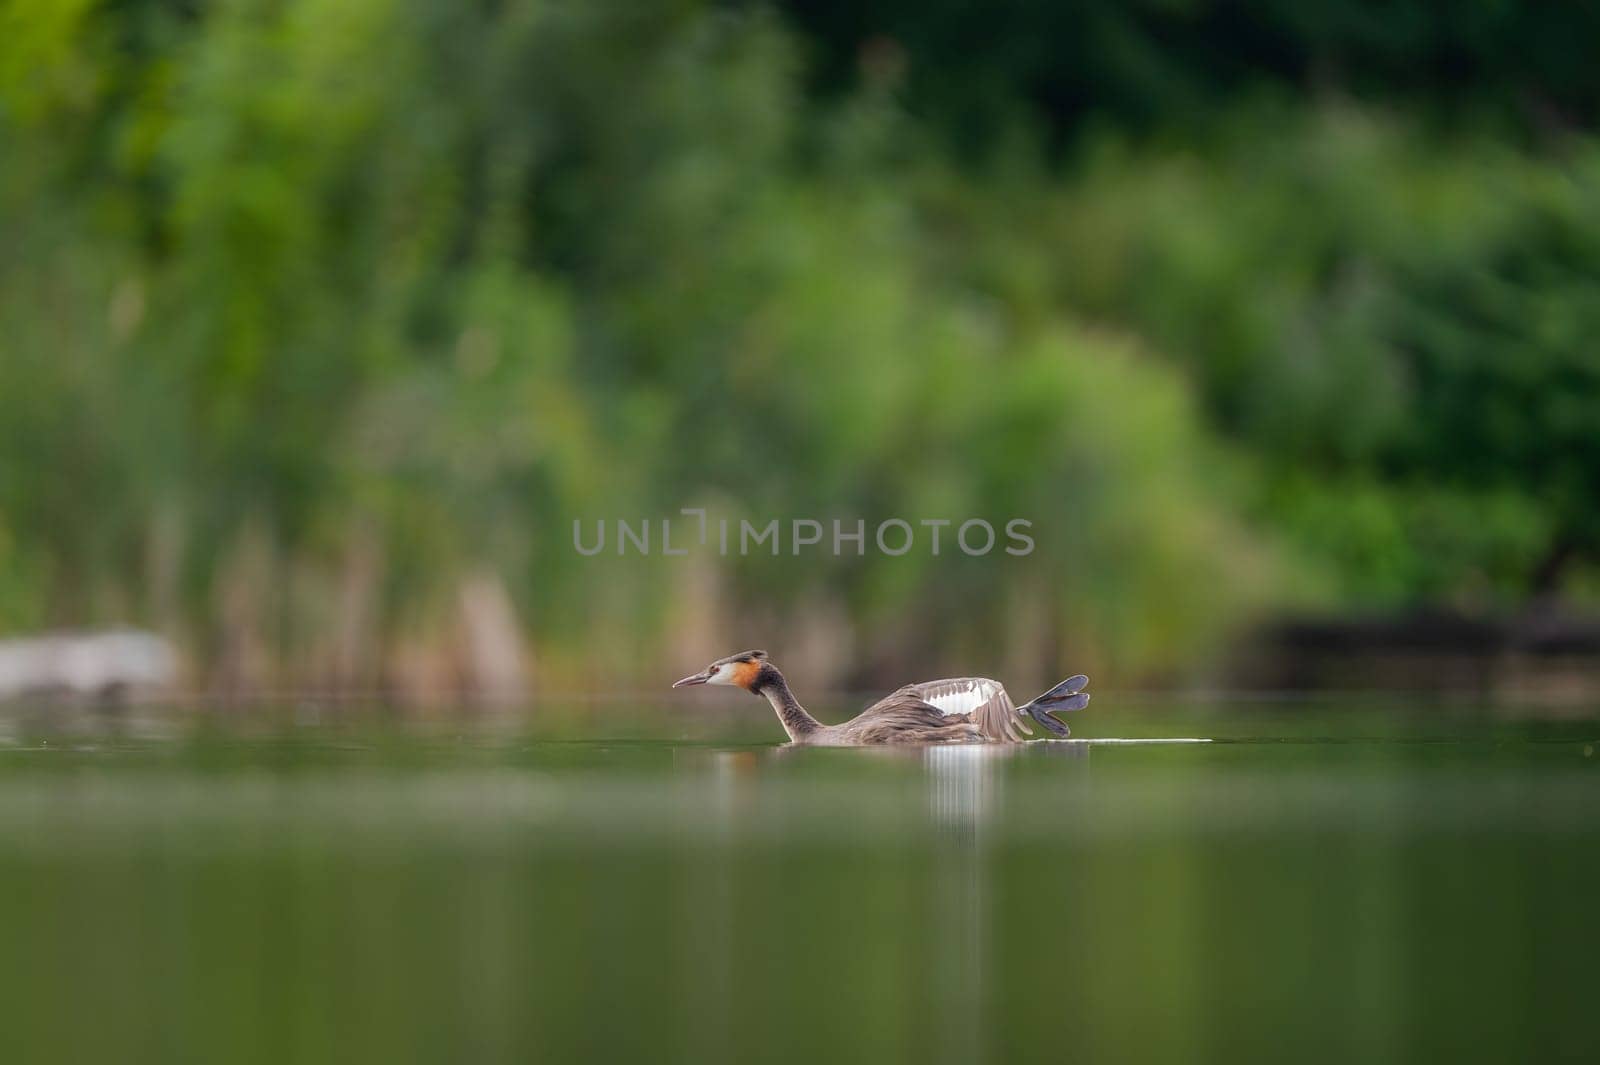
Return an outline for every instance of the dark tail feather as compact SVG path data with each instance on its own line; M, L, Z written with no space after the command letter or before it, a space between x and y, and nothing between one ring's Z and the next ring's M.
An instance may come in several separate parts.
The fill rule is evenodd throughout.
M1077 675L1063 681L1024 706L1022 710L1058 737L1070 736L1070 729L1052 715L1056 713L1081 710L1090 702L1090 694L1081 690L1088 685L1088 676Z

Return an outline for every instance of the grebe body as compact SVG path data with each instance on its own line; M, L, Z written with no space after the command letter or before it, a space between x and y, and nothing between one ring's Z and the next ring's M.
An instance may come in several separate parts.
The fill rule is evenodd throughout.
M856 718L831 726L817 721L796 699L783 675L769 660L765 651L753 650L719 659L700 672L678 680L673 687L710 684L736 686L768 699L793 744L820 746L858 746L907 743L960 743L1019 742L1033 733L1028 721L1035 721L1060 738L1071 732L1053 713L1082 709L1089 701L1087 676L1073 676L1018 708L998 681L982 677L951 678L906 685L866 708Z

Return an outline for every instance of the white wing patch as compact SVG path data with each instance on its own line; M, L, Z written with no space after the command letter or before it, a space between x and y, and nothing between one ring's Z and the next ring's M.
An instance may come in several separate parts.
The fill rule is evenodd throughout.
M942 716L967 715L988 740L995 741L1019 741L1033 732L999 681L981 677L946 679L908 686L907 690L938 710Z
M926 702L940 710L943 715L969 714L988 703L1003 690L998 682L984 678L962 678L948 681L933 682L923 686L927 691L922 697Z

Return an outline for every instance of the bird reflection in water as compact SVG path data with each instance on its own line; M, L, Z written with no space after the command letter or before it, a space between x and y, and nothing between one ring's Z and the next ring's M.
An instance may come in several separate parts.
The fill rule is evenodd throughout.
M975 1062L994 1058L995 975L1006 961L993 957L999 888L993 881L1006 845L1007 775L1029 758L1073 763L1070 770L1088 769L1090 745L1071 742L913 746L826 753L797 747L735 751L681 750L674 757L681 789L675 814L685 857L679 967L680 1031L690 1060L738 1060L742 1051L741 1017L729 1010L768 967L784 968L783 935L768 939L751 921L777 920L776 914L808 913L826 928L862 918L860 897L828 892L852 881L863 849L882 854L890 837L919 842L910 850L888 848L908 886L889 916L909 936L903 978L910 982L905 1037L925 1061ZM840 757L875 761L883 770L855 778L860 788L819 787L816 766L838 766ZM839 865L788 866L793 872L773 881L766 873L794 846L814 859L827 855ZM814 972L814 990L822 999L847 984L825 965ZM840 970L863 963L843 936L837 943ZM750 906L752 889L763 893L758 907Z
M1040 756L1070 759L1087 764L1089 747L1081 744L1040 742L1028 744L931 746L920 750L925 770L928 810L934 829L934 877L931 924L940 933L932 938L935 1017L930 1019L939 1029L934 1045L940 1060L955 1062L981 1061L991 1057L983 1041L993 1007L992 954L993 926L991 870L996 866L994 851L1002 843L998 832L1003 815L1006 768L1015 758Z

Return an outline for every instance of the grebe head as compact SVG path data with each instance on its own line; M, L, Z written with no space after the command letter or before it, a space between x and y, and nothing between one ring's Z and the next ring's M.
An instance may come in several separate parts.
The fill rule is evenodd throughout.
M763 679L763 670L767 662L767 653L762 650L751 650L714 661L703 671L681 679L673 684L674 688L705 684L738 686L752 692L758 692Z

